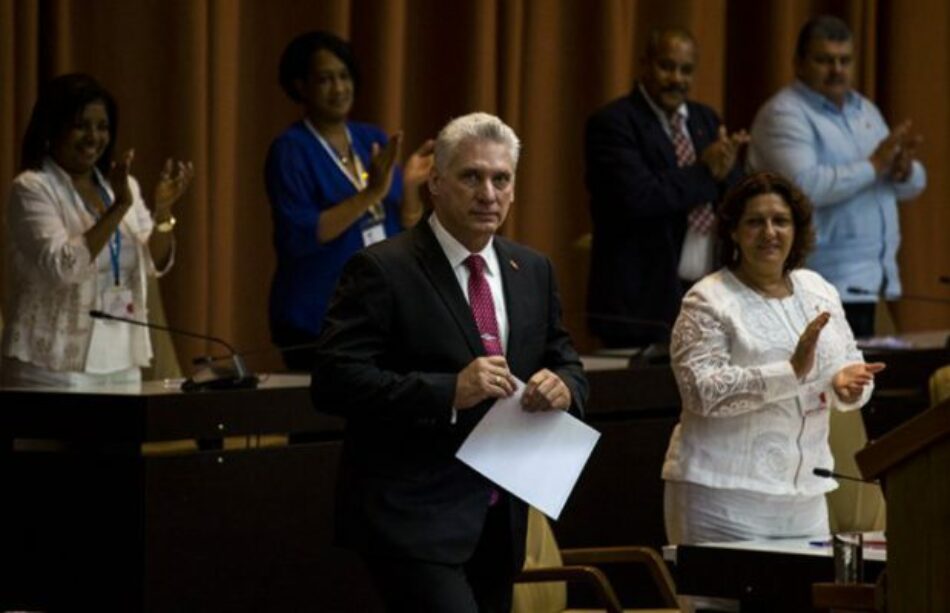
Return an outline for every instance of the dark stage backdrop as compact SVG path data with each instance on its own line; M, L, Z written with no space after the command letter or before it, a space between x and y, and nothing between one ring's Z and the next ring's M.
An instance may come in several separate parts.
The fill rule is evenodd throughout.
M298 115L277 86L276 67L281 50L291 37L307 29L329 28L354 42L365 79L352 116L406 133L406 150L414 148L453 116L480 109L498 114L517 130L526 144L518 178L516 205L503 232L550 255L557 266L568 324L583 348L592 347L582 325L588 256L574 241L590 230L583 182L582 129L589 112L630 89L647 30L661 24L682 24L697 34L701 59L693 96L721 111L730 129L748 127L759 104L791 78L794 38L802 22L825 11L843 17L856 31L857 86L879 103L889 122L911 117L926 139L920 154L929 171L929 187L921 199L902 208L903 247L900 258L907 295L950 296L936 278L950 272L950 187L945 171L950 154L950 61L950 4L942 0L495 0L0 0L0 185L8 186L18 167L18 147L39 83L64 71L86 71L98 77L117 97L121 108L120 148L136 147L135 173L149 194L166 155L195 160L196 183L179 210L177 267L161 283L170 323L223 337L246 349L268 346L267 295L273 265L270 216L262 182L262 164L270 140ZM901 330L950 327L950 307L905 299L897 309ZM200 342L178 341L178 353L184 360L207 350ZM276 354L254 359L257 368L277 368Z

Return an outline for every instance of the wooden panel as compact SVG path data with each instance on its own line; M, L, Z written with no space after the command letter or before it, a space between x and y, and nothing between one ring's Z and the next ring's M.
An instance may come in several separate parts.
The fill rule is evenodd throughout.
M341 446L338 441L231 453L204 453L188 456L150 459L146 470L146 579L144 587L145 610L159 612L187 609L197 611L301 611L305 603L326 611L382 611L361 562L353 552L333 547L333 495Z
M114 395L0 391L0 436L57 439L62 446L48 453L0 453L0 481L9 485L1 523L6 565L0 585L0 608L54 608L88 600L113 610L195 610L212 611L299 610L325 604L324 610L378 611L378 604L355 555L332 548L331 534L336 468L343 422L314 411L306 385L294 387L194 394ZM669 436L679 416L679 397L669 367L653 366L591 373L590 423L604 434L554 530L563 547L665 543L660 472ZM140 443L188 438L216 439L271 433L289 433L290 446L140 456ZM927 385L920 368L908 370L909 386ZM936 458L934 466L948 466L946 458ZM908 381L894 380L895 385L908 387Z
M681 545L677 547L676 562L677 586L680 594L693 594L742 600L742 610L791 613L811 610L812 584L832 581L834 577L834 565L831 555L812 555L788 554L748 549L740 549L707 545ZM864 559L864 581L875 582L884 568L883 562Z
M950 489L947 476L950 465L950 437L939 443L886 470L885 494L888 502L888 609L896 613L941 613L950 610L950 595L947 588L947 579L950 575Z

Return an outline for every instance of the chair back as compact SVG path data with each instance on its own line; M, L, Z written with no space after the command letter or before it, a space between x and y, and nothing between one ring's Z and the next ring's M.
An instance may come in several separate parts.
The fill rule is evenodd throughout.
M563 565L560 550L546 517L537 509L529 507L526 543L525 569L558 567ZM549 583L519 583L514 587L512 613L561 613L567 607L567 588L564 582L553 582Z
M935 406L939 404L950 397L950 364L939 369L930 377L930 392L931 406Z
M829 527L832 532L871 531L884 530L886 511L884 498L880 486L846 481L841 481L838 488L827 495L829 518ZM844 412L835 410L830 414L830 433L829 442L834 460L834 469L841 474L860 475L854 455L867 445L867 437L860 411L848 411Z

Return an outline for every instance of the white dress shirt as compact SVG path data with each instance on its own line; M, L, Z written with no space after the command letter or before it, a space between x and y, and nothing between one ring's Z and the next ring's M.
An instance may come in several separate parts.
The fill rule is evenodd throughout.
M890 131L880 112L872 102L855 91L849 92L840 108L799 80L774 95L760 110L752 124L747 163L752 171L770 170L795 182L813 203L816 245L806 264L834 285L847 303L877 302L879 292L890 301L899 298L902 291L897 260L901 237L897 204L917 197L926 188L927 176L924 165L915 160L909 177L902 183L877 174L868 158Z
M684 236L678 269L678 276L685 281L695 281L712 271L714 263L715 230L702 234L687 224L687 230ZM644 87L640 84L640 91L657 118L667 136L672 140L673 136L670 119L666 112L654 102ZM682 118L683 134L693 149L698 164L701 152L697 151L687 126L688 116L688 107L684 101L673 113Z

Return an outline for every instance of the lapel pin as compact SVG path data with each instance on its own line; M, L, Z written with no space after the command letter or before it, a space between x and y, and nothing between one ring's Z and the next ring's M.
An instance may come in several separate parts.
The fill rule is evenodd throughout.
M513 260L509 260L509 262L512 268L517 271L519 268L518 264L512 259Z

